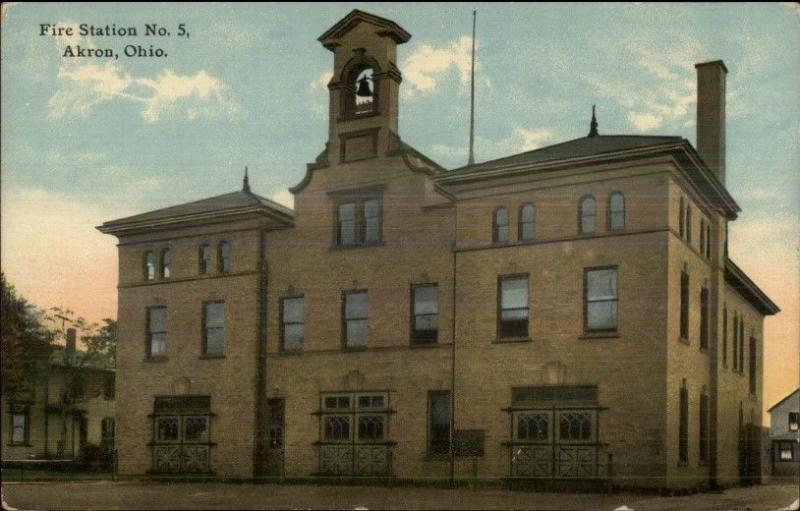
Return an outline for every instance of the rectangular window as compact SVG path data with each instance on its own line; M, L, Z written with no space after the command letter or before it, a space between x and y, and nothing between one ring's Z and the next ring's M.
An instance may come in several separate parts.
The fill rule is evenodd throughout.
M300 351L303 349L304 333L304 297L288 297L281 300L281 316L282 328L281 332L282 348L285 351Z
M796 412L791 412L788 414L789 422L789 431L797 431L800 427L800 413Z
M688 463L688 390L685 388L681 388L680 391L679 426L679 461L682 463Z
M111 400L115 398L115 374L111 372L107 372L104 376L104 388L103 392L104 396L104 399Z
M683 240L685 237L685 202L683 197L680 198L679 215L679 228L680 236Z
M361 347L365 347L367 343L368 331L368 310L367 291L353 291L344 293L343 316L343 323L344 343L346 348Z
M727 367L728 355L728 314L727 307L724 307L723 312L723 347L722 351L723 361L723 367Z
M740 373L744 373L744 346L745 342L744 337L744 327L743 316L740 316L739 319L739 369Z
M707 350L709 341L709 314L710 310L709 305L709 291L704 287L701 291L700 300L701 311L700 318L700 349Z
M686 220L686 240L690 245L692 241L692 211L691 206L687 205Z
M11 438L11 444L16 444L23 445L27 444L29 436L29 410L27 406L14 404L10 405L11 411L11 429L12 433Z
M681 274L680 305L680 335L682 339L689 340L689 275L684 270Z
M615 332L618 327L618 271L616 267L606 268L586 269L584 280L584 309L585 331L590 332Z
M166 355L166 315L167 311L166 307L149 307L147 310L147 355L150 357L162 357Z
M224 352L224 321L225 317L224 310L224 302L211 302L204 304L203 317L204 324L203 339L203 354L208 355L222 355Z
M699 421L699 458L701 463L704 463L708 461L708 444L709 438L708 431L708 423L709 419L708 414L708 396L705 394L701 394L700 398Z
M705 257L706 251L706 237L705 220L701 218L700 223L700 251Z
M528 276L508 276L499 278L499 298L498 338L524 338L528 336L529 303L528 296Z
M429 394L429 432L428 436L429 444L428 452L432 455L442 455L450 452L450 391L431 391Z
M436 284L427 284L425 285L417 285L411 287L412 311L411 340L412 344L419 344L436 343L438 336L438 288Z
M757 377L757 343L755 338L751 337L749 343L749 391L751 395L756 395Z
M349 246L375 244L380 243L382 239L382 202L380 198L371 198L352 202L340 203L337 207L337 245L342 246Z
M794 461L794 455L793 442L779 442L779 461Z
M706 257L710 259L711 257L711 225L707 223L706 228Z
M733 370L738 371L738 314L734 313L733 321L732 325L733 339L732 348Z

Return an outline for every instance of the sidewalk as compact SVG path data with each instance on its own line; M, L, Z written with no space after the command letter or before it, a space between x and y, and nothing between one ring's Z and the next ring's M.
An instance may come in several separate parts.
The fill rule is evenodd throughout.
M667 497L633 494L585 494L514 492L502 490L455 490L407 487L386 488L378 487L296 485L256 485L252 484L117 482L101 482L23 483L3 483L3 499L8 506L18 509L171 509L366 509L507 509L559 511L590 510L612 511L624 505L636 511L698 510L721 511L744 511L747 507L752 511L774 511L790 505L799 496L796 485L772 485L730 489L722 493L703 493L682 497Z

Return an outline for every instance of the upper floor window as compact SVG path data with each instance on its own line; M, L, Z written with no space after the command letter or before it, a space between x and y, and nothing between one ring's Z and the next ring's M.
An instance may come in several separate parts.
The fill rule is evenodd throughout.
M169 279L171 275L171 253L169 248L161 250L160 265L160 277L163 279Z
M706 244L706 231L705 220L701 218L700 223L700 250L701 254L705 256L707 251Z
M155 280L156 274L156 257L155 252L149 251L144 254L144 275L146 280Z
M798 431L800 428L800 413L796 412L789 412L789 431Z
M509 240L509 221L508 210L504 207L500 207L495 210L493 216L493 243L507 243Z
M728 363L728 313L727 306L724 306L723 311L722 325L723 331L722 339L723 339L722 355L723 361L723 367L727 367Z
M115 398L115 373L111 372L106 372L104 375L104 382L103 391L104 399L110 400Z
M743 375L744 369L744 350L745 338L744 334L745 330L744 326L743 315L740 315L739 318L739 363L739 370Z
M219 301L205 303L203 309L203 321L204 325L203 332L203 355L222 355L224 352L224 321L225 317L224 310L224 302Z
M349 348L356 347L365 347L367 342L368 332L368 313L367 290L346 292L344 295L343 318L343 333L345 347Z
M710 325L709 316L710 312L709 297L709 290L702 287L700 297L700 349L708 349L709 337L709 329Z
M614 192L609 196L608 213L609 217L608 218L609 230L623 230L625 227L625 200L624 195L620 192Z
M302 350L304 337L304 298L300 296L298 297L287 297L282 299L281 304L281 320L282 328L281 332L282 348L285 351L297 351Z
M533 204L525 204L520 208L519 217L519 231L518 236L520 241L530 241L534 239L535 233L535 209Z
M688 340L689 336L689 275L685 270L681 272L680 303L680 337L685 340Z
M692 240L692 210L690 205L687 205L686 214L686 241L691 244Z
M579 203L579 224L580 228L579 231L581 234L592 233L596 231L596 202L593 196L589 195L582 198Z
M528 336L529 314L528 283L528 276L527 275L499 277L498 338L523 338Z
M739 366L738 347L739 343L738 328L738 313L735 312L733 317L732 330L733 337L732 348L733 370L738 372Z
M679 231L681 239L685 238L685 200L681 196L679 206Z
M198 257L199 255L199 274L208 274L211 270L212 259L212 255L211 246L207 244L204 244L199 247Z
M757 387L757 343L755 338L751 337L749 341L749 391L751 395L755 395Z
M221 241L218 246L218 269L220 273L229 273L231 270L231 247L230 243L226 241Z
M436 284L419 285L412 286L411 296L412 300L412 311L411 342L415 344L436 343L438 335L438 288Z
M337 244L341 246L376 244L382 240L382 209L381 198L371 198L366 200L342 203L337 206Z
M148 357L160 357L166 355L166 315L167 311L166 307L159 306L157 307L151 307L147 308L147 343L146 348Z
M707 225L706 223L706 237L705 254L707 258L711 258L711 226L709 222Z
M613 267L589 269L585 270L585 293L584 306L585 328L586 332L612 332L617 330L618 321L617 316L618 301L617 278L617 268Z

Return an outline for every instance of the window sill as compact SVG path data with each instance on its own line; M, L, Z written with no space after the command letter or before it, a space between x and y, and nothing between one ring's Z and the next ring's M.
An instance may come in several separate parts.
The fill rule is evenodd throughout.
M434 461L450 461L451 457L450 453L440 453L442 454L436 453L437 454L431 453L427 453L423 460L427 462Z
M439 345L438 341L430 341L426 342L418 341L411 341L408 348L415 349L437 348Z
M378 241L380 242L361 243L357 244L343 245L333 245L330 249L334 251L347 250L365 248L380 247L386 245L385 241Z
M533 340L528 337L514 337L512 338L500 338L493 341L492 340L492 344L510 344L530 342Z
M367 346L343 346L342 349L343 352L362 352L367 351Z
M280 356L298 356L303 355L303 350L301 349L287 350L282 349L279 353Z
M199 359L205 360L216 359L223 359L227 357L223 354L203 354L199 356Z
M151 357L147 357L143 360L146 362L153 363L161 362L165 362L169 359L168 358L167 356L149 356Z
M613 332L583 332L585 333L577 338L579 339L613 339L620 338L620 334L615 331Z
M9 447L33 447L33 445L29 443L15 443L11 442L6 444ZM17 461L15 460L8 460L11 461Z

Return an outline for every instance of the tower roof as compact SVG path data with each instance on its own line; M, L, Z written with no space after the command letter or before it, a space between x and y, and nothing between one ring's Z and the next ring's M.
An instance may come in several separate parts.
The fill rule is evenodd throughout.
M376 27L376 33L382 36L391 37L398 45L406 42L411 38L411 34L394 22L390 20L356 9L355 9L347 15L325 32L318 39L326 48L332 51L336 45L336 41L344 36L362 22L370 24Z

